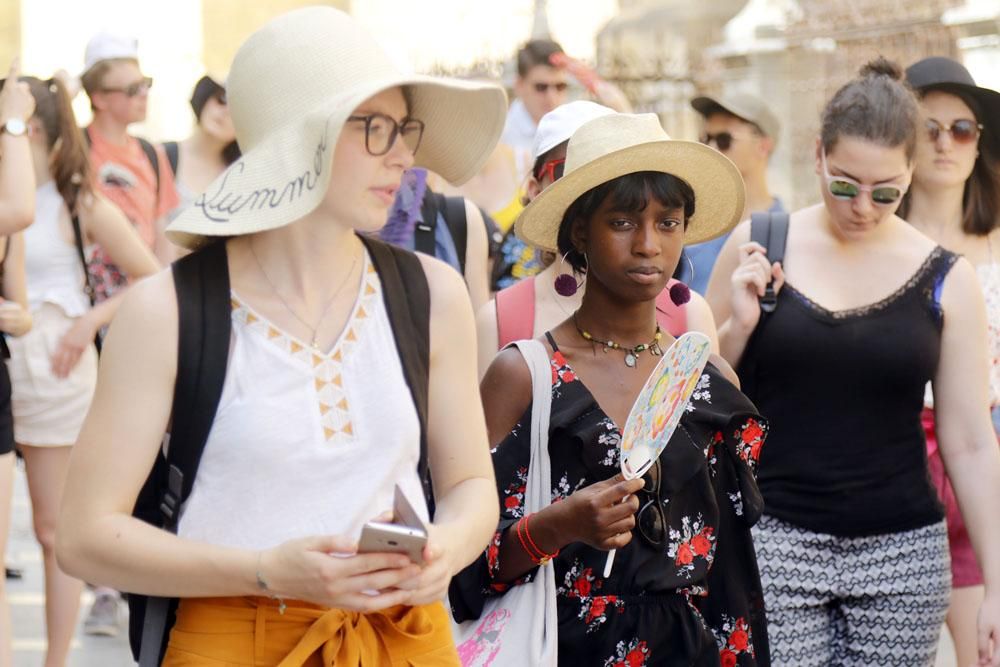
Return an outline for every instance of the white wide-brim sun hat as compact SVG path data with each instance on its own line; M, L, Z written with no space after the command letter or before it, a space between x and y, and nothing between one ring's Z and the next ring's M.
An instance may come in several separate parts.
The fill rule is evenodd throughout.
M695 214L689 219L684 238L685 245L707 241L729 232L741 219L745 202L745 188L741 175L733 163L718 151L696 142L671 140L654 114L630 114L614 113L597 118L582 125L569 139L564 176L545 189L522 211L515 224L518 236L532 246L558 253L557 242L559 227L567 210L576 199L597 186L628 174L646 171L667 173L686 181L695 193Z
M325 197L329 184L333 152L345 121L361 103L383 91L401 86L407 99L409 116L425 122L424 137L415 156L415 164L435 172L451 183L462 184L478 172L494 148L503 129L507 106L506 93L497 85L401 73L370 34L347 14L329 7L306 7L277 17L249 37L236 54L226 82L227 98L242 156L224 172L165 230L169 240L193 250L211 238L250 234L284 226L312 212Z

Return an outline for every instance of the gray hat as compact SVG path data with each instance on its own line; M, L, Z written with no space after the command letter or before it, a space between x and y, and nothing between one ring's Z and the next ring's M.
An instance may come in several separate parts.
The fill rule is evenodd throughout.
M751 94L739 92L721 94L715 97L701 96L691 100L691 106L706 118L712 113L725 112L758 126L765 135L776 141L780 133L780 122L763 100Z

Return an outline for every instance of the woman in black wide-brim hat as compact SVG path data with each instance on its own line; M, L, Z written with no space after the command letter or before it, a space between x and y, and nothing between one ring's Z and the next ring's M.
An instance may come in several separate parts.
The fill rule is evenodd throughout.
M906 80L920 98L921 113L913 181L898 214L941 245L966 257L974 266L986 300L990 355L990 402L995 430L1000 434L1000 228L1000 92L977 86L966 68L950 58L930 57L911 65L906 72ZM945 507L948 526L953 588L947 623L955 645L958 665L975 664L977 649L977 614L984 596L984 578L936 444L933 403L929 395L923 418L927 437L930 470Z

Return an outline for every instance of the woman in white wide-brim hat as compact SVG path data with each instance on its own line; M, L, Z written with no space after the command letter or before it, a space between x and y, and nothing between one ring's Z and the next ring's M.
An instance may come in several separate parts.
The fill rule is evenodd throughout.
M223 248L232 294L231 342L221 399L174 536L130 516L170 420L178 358L178 301L170 272L148 280L123 305L105 348L97 394L74 454L60 530L60 560L67 570L90 581L145 595L181 598L164 664L329 665L458 664L441 600L451 576L482 551L496 522L497 506L476 379L473 317L461 277L438 261L398 251L398 268L417 266L429 289L428 384L418 388L404 349L420 345L418 328L395 327L389 284L402 284L372 258L392 251L357 234L375 231L383 224L404 170L418 163L457 183L471 177L486 159L502 130L506 99L499 87L400 74L361 26L337 9L314 7L291 12L270 22L247 40L235 57L227 82L228 100L242 154L168 229L168 237L196 252L182 264ZM362 524L392 510L396 485L424 519L429 514L417 461L429 460L436 507L425 549L413 557L388 553L357 553ZM421 443L421 415L426 417L426 458ZM430 391L422 412L418 393Z
M726 157L698 143L670 140L654 114L608 114L583 124L568 141L564 176L547 187L524 209L516 223L517 234L534 246L559 253L577 274L585 274L586 288L579 310L539 338L551 357L553 387L548 439L554 503L534 514L525 512L525 485L532 461L528 421L532 407L530 378L518 349L503 349L487 370L481 385L501 504L501 518L488 551L454 579L448 596L458 621L478 620L477 633L458 647L463 659L490 654L505 643L523 620L514 615L501 625L483 611L486 601L523 583L547 560L553 561L558 628L543 628L545 637L558 636L558 665L767 666L767 638L750 529L762 509L753 474L767 428L754 407L719 369L717 356L706 368L676 432L644 478L625 482L619 472L621 431L640 392L674 338L657 324L656 300L673 273L685 243L708 240L728 231L741 216L746 191L738 171ZM604 572L609 549L618 549L612 571Z

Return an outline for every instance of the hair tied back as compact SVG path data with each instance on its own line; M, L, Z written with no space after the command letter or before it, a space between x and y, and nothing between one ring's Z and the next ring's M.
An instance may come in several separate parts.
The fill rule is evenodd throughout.
M865 77L884 76L896 81L902 81L904 76L902 68L896 63L880 55L865 64L859 71L860 76Z

